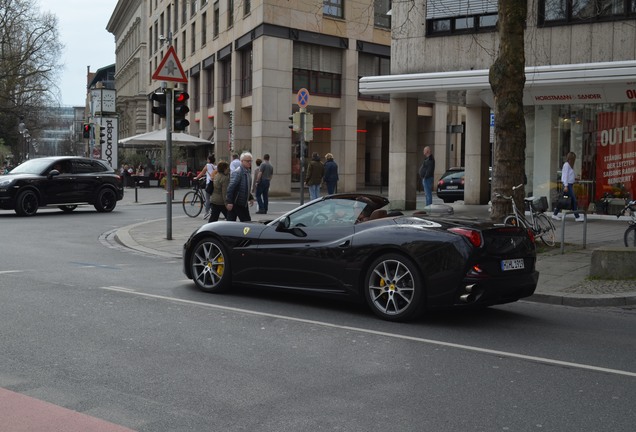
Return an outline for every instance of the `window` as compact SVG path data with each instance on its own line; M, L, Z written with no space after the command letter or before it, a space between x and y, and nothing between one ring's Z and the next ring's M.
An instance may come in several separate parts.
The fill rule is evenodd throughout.
M182 0L181 18L181 22L183 26L186 23L187 19L187 12L188 0Z
M227 27L230 28L233 26L234 18L234 0L227 0L228 5L227 16Z
M196 13L198 9L198 0L191 0L191 5L190 9L191 17L193 17Z
M636 0L542 0L539 4L539 24L552 24L603 21L626 19L633 18L636 14Z
M207 12L203 12L201 16L201 46L205 46L206 45L207 33Z
M213 36L216 37L219 35L219 25L220 21L219 16L220 18L219 7L219 3L218 1L214 3L213 28Z
M192 99L193 111L198 112L200 111L200 75L197 75L189 77L192 84Z
M182 55L182 59L185 59L186 57L186 31L183 31L182 34L182 45L181 49Z
M244 15L248 15L251 11L251 0L244 0Z
M159 48L159 30L158 23L159 22L155 21L154 26L154 51L156 52Z
M426 5L426 32L427 36L440 35L474 33L488 31L495 31L498 14L498 4L497 0L456 0L452 1L444 0L429 0Z
M196 51L196 24L193 22L191 25L191 54L194 54Z
M358 56L358 77L369 76L390 75L390 58L366 53L360 52ZM364 99L389 101L389 95L363 95L359 94L359 98Z
M340 18L344 18L343 4L344 0L323 0L323 15L326 16Z
M178 14L179 8L179 1L181 0L174 0L174 29L177 30L179 26L179 12Z
M169 4L166 9L166 20L167 30L168 34L165 35L168 36L171 32L171 18L172 20L171 13L171 8Z
M213 66L205 70L206 78L206 107L214 107L214 99L215 91L214 87L215 83L214 78L214 72L215 70Z
M225 102L229 101L231 98L231 83L232 79L231 74L231 58L229 55L227 58L221 61L222 83L222 101Z
M252 94L252 80L253 58L253 52L251 45L245 49L241 50L241 96L245 97Z
M374 24L376 27L387 28L391 28L391 16L386 14L391 8L391 0L374 0Z
M293 90L297 91L301 88L307 88L311 94L330 96L341 96L342 51L336 48L327 47L302 43L295 43L293 50Z

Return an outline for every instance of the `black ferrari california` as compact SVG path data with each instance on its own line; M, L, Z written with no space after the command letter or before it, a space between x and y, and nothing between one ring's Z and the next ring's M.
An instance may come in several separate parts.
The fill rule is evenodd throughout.
M183 266L185 274L203 291L217 293L238 285L257 287L295 290L334 295L345 295L366 300L372 311L381 318L393 321L405 321L414 318L424 310L453 307L486 306L513 302L533 294L538 281L535 246L533 234L525 229L469 219L437 219L427 216L407 215L386 210L390 202L384 197L368 194L335 194L311 201L268 223L249 223L221 221L206 224L193 233L183 247Z

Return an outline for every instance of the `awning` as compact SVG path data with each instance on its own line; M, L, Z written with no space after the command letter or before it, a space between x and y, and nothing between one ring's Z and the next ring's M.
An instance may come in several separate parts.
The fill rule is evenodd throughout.
M125 138L119 140L119 145L125 148L152 147L165 146L167 135L165 127L164 129L157 130ZM181 132L172 132L172 144L178 146L194 147L204 145L210 145L214 144L210 141Z

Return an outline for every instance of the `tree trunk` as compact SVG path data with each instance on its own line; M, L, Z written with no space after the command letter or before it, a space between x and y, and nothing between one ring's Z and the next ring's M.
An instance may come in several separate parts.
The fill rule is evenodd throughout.
M498 27L500 43L498 56L489 71L489 80L494 96L495 141L494 146L494 158L492 178L492 208L491 217L493 221L500 222L511 210L511 203L507 200L496 198L494 194L511 195L512 187L524 183L526 134L523 100L523 93L525 82L524 32L527 13L527 0L498 0ZM523 208L524 187L513 193L519 208Z

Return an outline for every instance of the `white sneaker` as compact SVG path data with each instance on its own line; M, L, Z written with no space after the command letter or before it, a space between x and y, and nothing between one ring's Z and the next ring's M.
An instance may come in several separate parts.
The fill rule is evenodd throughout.
M208 219L210 216L210 212L206 212L203 217L203 219Z
M585 219L581 216L577 217L575 217L575 220L578 222L583 222L584 220Z
M561 220L561 216L552 214L552 219L555 220Z

